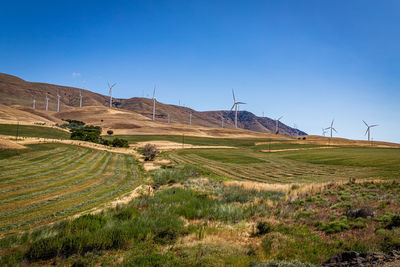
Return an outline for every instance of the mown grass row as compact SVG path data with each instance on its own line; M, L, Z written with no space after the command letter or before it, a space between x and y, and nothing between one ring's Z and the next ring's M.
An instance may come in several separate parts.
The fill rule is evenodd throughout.
M4 178L3 183L8 186L2 190L2 195L0 217L0 233L4 233L36 226L84 211L97 206L126 192L139 183L139 176L134 159L129 155L118 154L107 152L100 152L95 150L70 146L61 146L66 149L57 157L50 153L42 168L26 164L21 166L20 162L14 160L14 165L19 166L16 174ZM32 146L39 151L37 155L41 154L40 146Z

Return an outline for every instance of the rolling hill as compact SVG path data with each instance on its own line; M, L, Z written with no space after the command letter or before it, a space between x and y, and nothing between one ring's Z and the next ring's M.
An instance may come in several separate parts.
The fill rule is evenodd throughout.
M77 88L43 83L29 82L17 77L11 75L0 73L0 104L9 105L19 105L18 109L28 111L34 114L39 112L41 115L50 116L42 113L45 108L45 100L46 94L49 98L49 110L56 111L56 105L57 93L61 95L60 103L60 109L63 113L79 106L79 93L82 89L83 101L83 106L88 106L107 107L109 103L109 97L83 89ZM174 105L165 104L157 101L156 106L156 120L160 122L168 122L168 114L171 119L171 123L189 124L189 115L192 111L192 127L204 127L221 128L221 117L224 117L224 128L234 128L234 112L228 111L207 111L201 112L185 107ZM275 133L275 121L267 117L258 117L252 113L247 111L240 111L238 114L238 124L241 129L265 133ZM152 118L152 99L137 97L126 99L114 99L113 106L118 109L131 111L148 118ZM279 127L279 133L285 135L291 136L306 135L306 133L288 126L280 122ZM36 98L36 110L31 109L33 98ZM60 118L61 114L53 114L52 116Z

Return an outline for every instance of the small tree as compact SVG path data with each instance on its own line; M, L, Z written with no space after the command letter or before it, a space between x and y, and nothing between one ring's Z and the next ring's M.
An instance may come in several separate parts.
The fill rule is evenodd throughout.
M145 160L148 161L152 161L156 157L159 152L156 147L155 145L150 144L146 144L143 148L143 155L145 156Z
M108 130L107 133L108 135L112 135L113 134L113 130Z

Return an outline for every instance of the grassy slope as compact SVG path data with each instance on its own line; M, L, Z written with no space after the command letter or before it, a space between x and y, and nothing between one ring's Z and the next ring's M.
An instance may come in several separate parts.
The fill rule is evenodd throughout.
M53 128L37 126L22 125L6 124L0 124L0 134L5 135L7 135L16 136L17 132L17 127L18 129L18 135L21 137L38 137L56 139L69 139L71 135L67 132Z

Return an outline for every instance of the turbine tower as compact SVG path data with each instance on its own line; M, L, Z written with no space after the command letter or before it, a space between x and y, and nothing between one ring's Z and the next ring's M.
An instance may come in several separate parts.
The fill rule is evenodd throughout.
M221 119L221 127L224 128L224 119L223 115L220 115Z
M152 96L153 104L153 113L152 120L155 121L155 107L156 103L155 94L156 86L154 86L153 93L153 98Z
M109 107L112 108L112 92L113 88L116 84L115 82L111 87L109 83L107 83L109 88L110 100Z
M82 93L80 89L80 109L82 106Z
M36 99L34 97L33 102L33 106L32 106L34 110L36 107Z
M276 122L275 125L276 123L275 127L276 126L275 130L275 134L278 134L279 132L279 124L280 120L284 117L282 116L278 118L274 121Z
M49 98L47 94L46 95L46 111L48 111L48 104Z
M377 124L373 125L368 125L363 119L364 124L367 126L367 131L366 129L365 136L368 132L368 141L370 141L370 129L373 127L379 126Z
M168 123L170 123L170 114L168 112Z
M238 128L237 124L237 120L238 110L240 104L247 104L243 102L237 102L235 96L233 88L232 90L233 100L234 102L232 108L229 110L232 111L234 107L235 109L235 128Z
M189 118L189 123L191 126L192 122L192 111L190 111Z
M61 111L60 110L60 99L61 97L58 90L57 92L57 112Z

